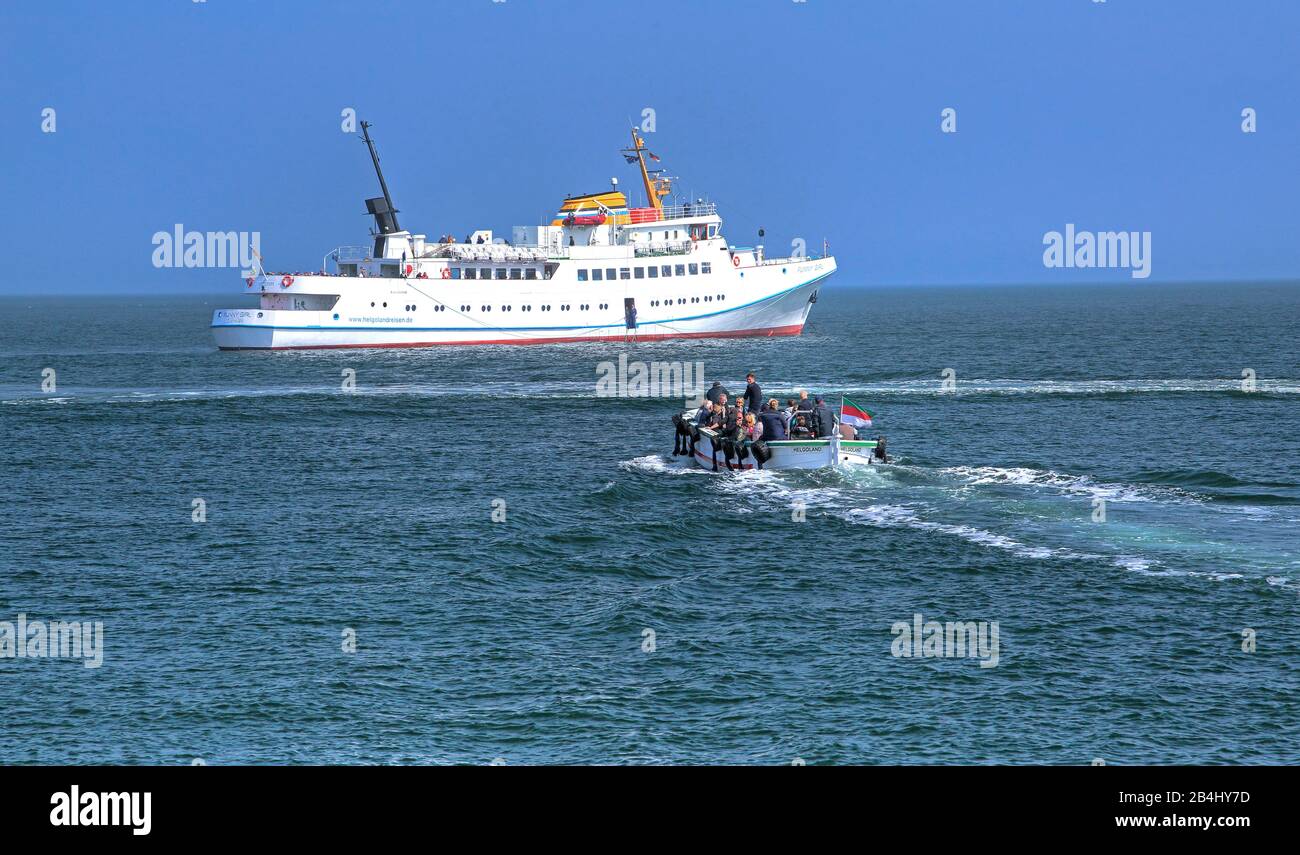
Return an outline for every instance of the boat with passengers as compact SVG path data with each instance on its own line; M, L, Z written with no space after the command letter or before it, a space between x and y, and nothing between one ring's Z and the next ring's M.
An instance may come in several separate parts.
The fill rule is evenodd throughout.
M861 431L872 426L871 414L844 399L838 413L825 410L831 421L822 425L811 410L787 410L789 429L787 435L780 438L754 437L730 426L737 408L729 408L720 419L708 418L704 407L689 409L674 415L675 435L674 456L688 456L698 465L712 471L742 471L756 469L777 470L839 468L887 464L886 437L878 436L873 439L858 438Z

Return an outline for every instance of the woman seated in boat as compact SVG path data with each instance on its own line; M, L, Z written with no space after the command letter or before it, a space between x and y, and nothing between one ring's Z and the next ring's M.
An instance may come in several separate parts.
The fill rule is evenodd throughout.
M752 441L756 441L761 439L763 434L763 425L757 422L754 414L752 412L746 414L744 418L745 424L745 439Z
M790 432L791 437L797 439L805 439L813 437L813 432L810 426L808 415L803 412L799 412L792 421Z

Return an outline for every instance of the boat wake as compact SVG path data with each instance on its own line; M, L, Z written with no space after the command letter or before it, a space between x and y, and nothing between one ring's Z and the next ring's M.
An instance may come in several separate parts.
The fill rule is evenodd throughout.
M727 508L788 515L794 509L872 528L906 530L950 538L1031 561L1098 563L1150 577L1188 577L1213 581L1266 581L1271 588L1300 589L1300 558L1268 550L1246 527L1277 521L1222 518L1206 497L1186 488L1167 484L1109 482L1090 476L1029 467L963 466L932 469L914 466L864 467L841 471L755 471L716 474L656 454L623 462L622 469L650 474L702 473L706 488L724 495ZM1094 518L1097 499L1116 504L1108 523Z
M1038 488L1110 502L1165 502L1198 504L1204 502L1205 498L1181 488L1151 483L1137 484L1105 483L1086 475L1075 475L1027 467L960 466L938 469L939 474L953 477L972 486L1007 485Z

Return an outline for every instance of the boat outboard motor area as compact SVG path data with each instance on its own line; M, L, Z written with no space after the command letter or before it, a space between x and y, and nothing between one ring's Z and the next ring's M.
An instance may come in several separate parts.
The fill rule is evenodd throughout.
M672 420L675 426L674 449L673 456L689 455L693 453L691 447L693 440L691 423L681 414L673 414Z

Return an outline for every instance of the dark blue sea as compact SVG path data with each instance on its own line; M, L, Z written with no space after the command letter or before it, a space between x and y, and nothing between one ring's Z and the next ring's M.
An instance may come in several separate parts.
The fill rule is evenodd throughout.
M1300 286L1289 284L864 289L825 287L801 338L408 350L221 353L211 344L211 309L243 305L247 297L0 298L0 655L5 622L102 622L101 661L49 654L0 656L0 762L171 764L792 764L1223 764L1300 763ZM850 472L707 474L672 456L672 400L597 398L598 362L703 361L707 375L739 391L746 370L783 399L799 386L871 409L897 465ZM897 626L927 621L997 623L999 657L896 655ZM345 370L356 371L356 391L341 389Z

